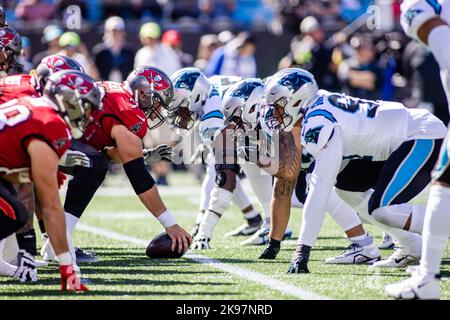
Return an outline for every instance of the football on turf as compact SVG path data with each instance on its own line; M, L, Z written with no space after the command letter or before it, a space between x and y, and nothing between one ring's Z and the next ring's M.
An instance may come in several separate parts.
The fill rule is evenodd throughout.
M150 258L154 259L163 258L178 258L182 257L185 253L183 250L180 254L175 248L175 251L171 251L172 241L169 235L165 232L159 234L151 241L147 247L146 251L146 255Z

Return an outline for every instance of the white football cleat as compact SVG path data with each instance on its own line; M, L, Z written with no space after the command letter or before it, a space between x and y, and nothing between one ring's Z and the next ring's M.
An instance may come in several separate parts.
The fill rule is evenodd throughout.
M410 265L413 265L418 263L420 259L420 253L409 253L402 248L398 248L388 259L382 260L374 263L372 266L376 268L405 268Z
M209 244L210 240L209 238L205 237L198 237L194 238L193 242L191 245L190 249L195 250L207 250L211 249Z
M242 247L243 246L256 245L263 245L268 243L269 239L270 226L265 224L256 232L249 238L241 242Z
M433 299L436 300L440 299L440 281L438 276L429 275L423 276L419 272L415 272L410 278L405 280L398 283L390 284L385 287L385 292L387 295L396 299L405 299L409 300L414 299L425 299L429 300Z
M35 260L36 269L37 268L39 268L48 266L48 262L43 260Z
M53 249L47 234L42 234L42 237L41 237L43 244L40 253L43 258L44 261L49 262L54 262L56 261L56 257Z
M328 258L323 262L326 264L371 264L375 262L380 260L381 254L377 246L373 243L369 245L365 246L361 246L355 243L351 243L348 247L342 254L335 257Z
M387 249L394 248L395 244L394 245L394 240L388 233L384 232L383 233L383 239L381 243L379 244L378 248L381 249Z
M261 223L259 223L252 225L245 223L237 228L237 229L231 231L225 234L225 237L243 236L247 236L252 235L260 229L261 225Z
M12 265L0 258L0 276L12 277L15 273L17 269L17 266Z

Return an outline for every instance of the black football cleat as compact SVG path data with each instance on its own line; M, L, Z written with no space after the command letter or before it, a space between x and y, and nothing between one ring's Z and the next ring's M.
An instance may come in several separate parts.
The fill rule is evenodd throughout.
M311 248L311 247L304 245L298 245L292 259L288 270L287 273L291 274L295 274L310 273L307 264L309 260L309 256Z
M259 259L271 260L275 259L278 254L280 251L280 247L274 246L270 244L268 244L264 249L258 258Z
M95 253L90 251L84 251L83 249L79 248L75 248L76 260L77 264L82 263L95 263L99 261L99 260Z

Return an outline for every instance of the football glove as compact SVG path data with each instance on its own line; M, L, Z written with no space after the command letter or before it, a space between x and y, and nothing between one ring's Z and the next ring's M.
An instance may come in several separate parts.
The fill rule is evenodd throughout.
M60 265L59 268L61 279L61 291L75 291L80 292L89 291L89 289L81 283L75 271L75 269L73 265Z
M193 250L206 250L211 249L209 245L210 239L206 237L201 237L197 238L197 236L193 241L191 248Z
M157 162L164 160L171 162L172 162L173 151L173 147L169 146L165 144L161 144L154 148L146 149L143 150L144 157L144 161L147 165L151 165Z
M63 167L72 167L76 166L85 167L92 167L91 161L88 156L84 153L79 151L71 150L67 150L62 156L60 159L58 164Z
M13 277L18 280L22 283L29 282L36 282L38 279L37 275L36 264L34 258L31 254L24 250L20 249L17 256L18 266L16 271Z
M298 274L305 273L309 273L308 269L307 264L309 260L309 256L311 247L305 245L301 245L297 247L297 248L292 259L288 270L287 273L294 273Z

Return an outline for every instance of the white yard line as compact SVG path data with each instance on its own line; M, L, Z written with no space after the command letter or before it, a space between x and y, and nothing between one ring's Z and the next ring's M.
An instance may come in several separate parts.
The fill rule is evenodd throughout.
M280 292L284 294L290 295L300 299L311 300L327 300L328 298L300 288L257 272L252 271L244 268L221 262L203 255L188 252L184 257L185 257L199 263L206 264L212 267L234 275L243 279L258 283L269 288ZM140 246L148 246L148 240L141 239L132 237L108 230L85 224L79 223L77 225L77 230L87 232L105 237L111 239L128 242Z
M152 219L153 217L150 212L143 210L133 210L129 211L87 211L90 217L102 218L104 217L110 219L128 220L141 219L148 219L146 218ZM175 209L170 211L176 216L189 217L195 217L198 211L194 210L189 210Z

